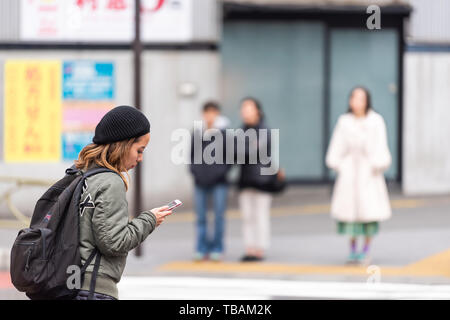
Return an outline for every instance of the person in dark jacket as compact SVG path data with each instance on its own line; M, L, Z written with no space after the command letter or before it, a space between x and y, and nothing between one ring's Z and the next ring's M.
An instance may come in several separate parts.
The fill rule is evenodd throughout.
M223 240L224 236L224 216L226 209L228 188L226 175L231 165L226 164L225 136L225 129L228 124L228 120L224 116L220 115L220 106L215 102L210 101L204 104L203 109L203 126L201 130L197 128L193 133L191 147L191 159L190 170L193 176L195 185L195 192L194 196L196 216L196 227L197 231L195 261L210 259L214 261L219 261L223 258L224 246ZM213 201L214 221L214 233L212 237L208 237L207 222L208 203L211 197ZM216 141L218 134L222 138ZM204 151L213 150L210 154ZM196 157L196 152L202 158ZM194 141L202 142L197 145ZM210 156L211 159L205 159Z
M240 191L239 196L239 205L243 220L243 234L245 250L245 254L240 260L244 262L257 261L263 260L270 243L270 211L272 199L272 193L275 192L274 185L277 179L284 180L284 172L281 170L274 174L266 174L262 173L262 169L271 167L273 159L271 152L271 137L270 130L266 124L260 103L255 98L244 98L241 103L241 115L243 122L243 126L245 146L243 151L239 152L239 146L237 149L237 157L243 157L245 160L241 167L238 187ZM267 156L267 159L263 159L261 155ZM241 142L238 136L237 145Z

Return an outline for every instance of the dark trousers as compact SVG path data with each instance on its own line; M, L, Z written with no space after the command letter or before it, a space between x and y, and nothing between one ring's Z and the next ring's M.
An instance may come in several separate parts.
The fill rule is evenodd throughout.
M108 295L107 295L99 293L94 293L93 300L118 300L113 297ZM89 291L84 290L80 290L78 294L74 299L75 300L88 300L89 292Z

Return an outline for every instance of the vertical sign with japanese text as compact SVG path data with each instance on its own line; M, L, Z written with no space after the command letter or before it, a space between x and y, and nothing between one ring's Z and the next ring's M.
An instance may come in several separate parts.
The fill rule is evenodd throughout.
M32 61L10 60L5 63L4 80L5 85L4 106L4 162L38 162L59 161L61 154L60 142L61 130L61 63L57 61Z

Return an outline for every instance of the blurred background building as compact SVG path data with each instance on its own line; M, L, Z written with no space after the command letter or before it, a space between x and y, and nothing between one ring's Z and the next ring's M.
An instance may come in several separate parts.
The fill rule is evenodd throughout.
M364 85L371 91L374 108L385 118L393 164L385 176L393 184L399 184L405 194L450 193L450 109L448 104L450 100L450 2L443 0L378 1L352 0L143 0L142 21L142 109L150 118L152 135L143 166L143 198L145 207L155 207L176 198L191 199L192 182L186 165L176 165L170 160L173 147L172 133L179 128L192 129L194 119L199 120L203 101L217 99L234 126L239 126L239 100L249 94L261 100L270 127L280 129L280 162L291 183L306 184L329 183L333 177L323 162L332 130L339 115L346 112L349 91L356 85ZM58 179L77 156L82 147L90 141L96 124L103 114L113 106L133 103L133 77L134 0L0 0L0 120L2 124L0 143L0 176ZM19 207L30 213L41 190L20 192L15 195ZM367 22L372 13L367 13L368 5L378 5L381 13L380 29L368 29ZM133 187L128 196L132 199Z

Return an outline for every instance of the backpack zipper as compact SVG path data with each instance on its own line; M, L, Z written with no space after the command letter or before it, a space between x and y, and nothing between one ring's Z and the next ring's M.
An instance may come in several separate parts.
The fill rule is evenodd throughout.
M14 244L19 245L32 245L36 244L36 242L26 241L19 241Z
M26 262L25 271L28 271L29 269L29 260L32 252L32 248L29 248L28 251L27 259Z

